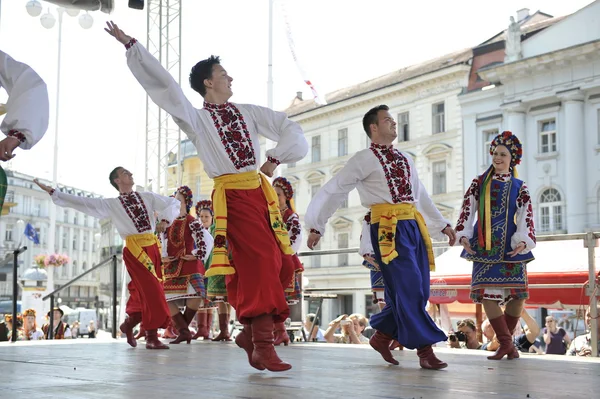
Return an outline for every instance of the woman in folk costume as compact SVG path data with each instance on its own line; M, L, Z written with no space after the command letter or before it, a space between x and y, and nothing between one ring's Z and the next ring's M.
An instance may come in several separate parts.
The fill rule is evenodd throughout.
M297 253L300 248L302 240L302 229L299 221L299 217L295 210L293 197L295 192L289 181L283 177L278 177L274 179L272 184L278 197L281 216L286 225L292 249ZM299 302L302 296L301 287L301 281L304 268L297 255L292 255L291 260L294 271L293 277L285 290L287 303L291 305ZM274 346L283 343L286 347L290 341L283 322L274 323Z
M180 186L173 196L181 202L180 214L162 235L163 269L163 274L165 278L164 289L173 323L179 334L172 344L178 344L186 340L189 345L192 339L192 335L188 328L198 309L204 306L206 295L204 280L204 264L213 246L213 238L200 222L189 214L192 204L193 194L190 188L186 186ZM178 309L184 305L186 309L183 315Z
M231 341L229 334L229 324L231 307L227 302L226 277L223 275L215 275L205 279L207 288L207 297L212 303L217 305L219 317L219 327L220 331L217 337L211 339L214 341ZM201 200L196 205L196 214L205 229L213 236L215 231L214 216L211 200ZM198 331L195 338L202 337L206 340L209 339L209 335L212 328L213 314L213 307L203 312L198 312ZM205 264L206 269L209 270L212 260L212 251L211 251Z
M44 339L44 334L42 330L37 328L36 317L36 310L31 308L24 311L23 315L24 321L24 326L23 331L25 340L40 340Z
M25 340L23 329L23 319L21 315L17 313L17 322L16 320L17 328L17 341L20 341ZM12 341L13 326L13 318L11 314L7 314L6 316L5 314L5 322L8 329L8 335L7 333L8 341Z
M505 131L493 140L490 147L492 157L492 165L480 176L474 179L465 196L458 222L456 226L457 240L464 248L461 257L473 262L471 289L471 297L474 302L483 304L486 314L496 333L500 346L494 355L487 357L492 360L501 360L506 354L509 359L518 358L519 354L513 344L512 333L519 321L525 299L529 298L528 289L526 264L535 258L530 251L536 246L532 203L528 189L522 180L517 179L516 167L520 162L522 155L522 147L518 138L509 131ZM505 312L499 307L505 305Z

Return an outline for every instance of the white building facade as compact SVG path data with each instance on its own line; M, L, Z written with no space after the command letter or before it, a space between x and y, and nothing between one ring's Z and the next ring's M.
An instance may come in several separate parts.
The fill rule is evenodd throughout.
M49 210L52 203L50 197L33 182L33 177L10 170L6 170L8 181L6 201L16 203L16 206L10 208L9 214L0 217L0 259L2 259L0 289L0 297L12 297L12 251L20 246L25 245L29 248L19 256L19 275L34 264L34 256L48 253L47 243L50 225ZM100 227L98 220L71 209L57 207L55 253L66 253L71 259L71 263L55 269L54 282L56 289L95 264L99 261ZM60 294L61 304L73 307L94 307L99 285L99 274L93 273L75 283ZM35 244L24 236L24 229L29 222L37 230L40 244ZM71 187L59 186L59 190L77 195L89 197L98 197L97 195Z
M524 151L522 165L518 167L519 177L527 183L533 200L537 234L576 233L600 229L600 27L597 22L600 15L600 2L597 1L569 16L559 19L531 37L522 36L522 54L519 60L506 63L501 62L475 71L486 86L459 96L464 126L464 189L475 176L482 173L491 163L487 151L491 138L500 131L510 130L521 139ZM478 53L476 48L474 65L477 61Z
M463 193L462 145L462 126L460 105L457 98L467 85L471 49L450 54L424 63L403 69L358 85L326 95L328 105L318 106L312 101L303 101L298 97L286 111L291 119L301 124L310 147L307 157L296 164L283 166L280 174L289 179L295 189L295 202L301 221L311 199L320 188L343 167L353 154L369 146L370 142L362 126L362 118L369 109L380 104L388 105L398 124L398 148L414 158L420 178L440 210L450 221L456 220ZM347 291L337 292L338 298L323 301L322 325L341 314L360 313L369 315L378 311L372 301L369 273L362 265L362 258L357 254L342 254L304 257L305 276L309 281L308 288L322 288L345 287ZM318 249L358 248L362 221L367 209L361 205L358 192L353 189L344 205L331 217ZM305 308L305 312L314 312L317 306L314 302ZM308 251L305 242L301 251Z

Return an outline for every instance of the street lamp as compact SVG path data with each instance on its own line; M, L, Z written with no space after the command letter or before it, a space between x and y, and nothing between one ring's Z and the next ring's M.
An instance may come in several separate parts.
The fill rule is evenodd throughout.
M60 7L57 8L58 18L58 38L57 71L56 103L55 126L55 133L53 163L53 187L57 187L58 171L58 140L59 124L61 63L62 37L62 30L63 16L65 12L70 16L75 16L79 14L79 10L73 10ZM55 253L56 215L56 206L51 203L50 208L50 223L48 239L48 253ZM40 17L40 22L45 29L52 29L56 23L56 19L49 9L47 12ZM36 0L32 0L27 3L26 7L28 14L35 17L41 14L41 4ZM93 24L93 18L87 13L80 16L79 21L80 26L85 29L89 29ZM54 289L53 282L53 267L49 267L47 289L50 293Z

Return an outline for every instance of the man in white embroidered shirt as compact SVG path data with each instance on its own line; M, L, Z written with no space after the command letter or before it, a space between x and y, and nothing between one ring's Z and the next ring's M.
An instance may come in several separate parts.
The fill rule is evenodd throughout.
M291 163L302 159L308 151L308 144L299 125L288 119L284 113L249 104L235 104L228 101L232 95L232 79L220 64L220 59L213 56L196 64L190 74L190 86L204 98L203 109L195 109L174 79L146 49L111 22L105 30L125 46L128 66L135 77L153 101L168 113L194 144L208 176L214 180L213 200L216 226L212 264L205 276L226 275L228 298L244 328L236 338L236 343L246 351L250 365L261 370L280 371L289 370L292 366L280 360L274 348L273 323L284 322L290 313L284 293L294 275L293 250L279 210L277 196L265 175L270 177L279 163ZM275 147L267 151L267 161L258 169L260 163L259 134L278 143ZM234 265L230 264L227 246L231 252Z
M410 349L417 349L421 367L429 369L440 369L448 366L434 355L431 344L447 340L446 335L438 328L425 310L430 288L430 271L434 266L433 254L428 228L437 236L442 233L448 236L450 245L454 244L454 233L448 221L444 219L435 206L418 177L416 168L408 156L393 148L392 142L397 138L396 125L387 106L381 105L368 111L363 119L363 128L372 141L370 148L357 152L337 175L321 188L310 203L305 216L305 225L310 231L308 247L312 249L318 242L323 233L328 219L337 209L352 189L357 188L363 206L371 208L371 243L377 243L369 253L374 253L384 279L386 304L382 311L371 318L371 326L377 331L370 340L370 344L389 363L398 365L389 348L394 339Z
M133 328L142 321L146 332L146 349L169 349L157 339L157 328L167 328L170 319L170 315L163 288L163 274L161 260L161 255L155 230L164 231L180 213L180 200L147 192L140 193L133 191L134 182L132 173L122 167L117 167L109 175L110 184L120 192L118 198L89 198L65 193L34 180L43 190L49 193L54 203L59 206L72 208L98 219L110 218L121 236L125 241L123 252L123 259L131 280L128 286L130 295L125 311L129 316L119 328L127 337L127 342L133 347L138 346L133 334ZM160 223L155 222L155 211L159 216Z

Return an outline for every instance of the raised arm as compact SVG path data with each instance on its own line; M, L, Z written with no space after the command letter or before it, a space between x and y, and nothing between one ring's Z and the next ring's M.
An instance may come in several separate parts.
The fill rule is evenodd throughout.
M139 43L133 38L127 35L113 22L107 22L108 27L106 31L127 48L126 54L128 67L154 103L171 115L176 123L188 136L196 135L200 128L200 124L198 112L185 96L181 88L169 72Z
M91 216L100 219L108 217L110 215L108 205L105 199L99 198L92 198L82 197L65 193L55 189L40 182L34 178L34 182L45 191L49 193L53 202L58 206L72 208Z
M366 178L370 174L369 164L365 162L364 156L364 152L359 152L353 156L343 168L339 172L320 189L310 203L305 216L305 226L310 232L308 242L308 246L311 250L317 244L320 238L325 232L325 226L328 220L347 197L348 193L355 188L358 182Z
M256 128L259 133L269 139L278 142L276 146L266 152L268 160L276 164L283 163L290 163L298 161L305 157L308 151L308 144L302 129L299 124L289 119L285 113L274 111L268 108L254 105L244 105L253 115L257 125Z
M30 149L42 138L48 127L49 119L49 107L48 94L46 85L39 75L30 67L23 63L16 61L7 54L0 50L0 86L4 87L9 96L4 109L6 115L0 126L0 130L8 137L13 137L12 141L14 145L13 149L18 146L24 149Z
M158 221L166 221L169 226L180 213L180 208L181 206L180 201L172 197L168 197L160 195L150 192L145 192L141 195L147 195L151 196L151 200L152 206L154 211L158 212Z

